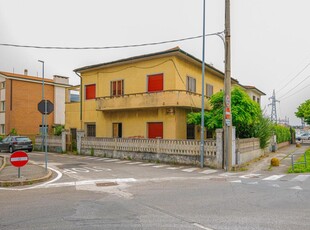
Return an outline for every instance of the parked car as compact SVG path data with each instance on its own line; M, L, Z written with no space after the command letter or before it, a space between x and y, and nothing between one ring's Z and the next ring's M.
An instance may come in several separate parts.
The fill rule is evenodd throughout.
M310 133L304 133L298 137L297 136L297 140L300 140L298 141L303 140L310 140Z
M32 142L28 137L24 136L7 136L9 137L5 137L1 142L0 140L0 151L8 151L11 153L18 150L26 150L29 152L31 152L33 150L33 146Z

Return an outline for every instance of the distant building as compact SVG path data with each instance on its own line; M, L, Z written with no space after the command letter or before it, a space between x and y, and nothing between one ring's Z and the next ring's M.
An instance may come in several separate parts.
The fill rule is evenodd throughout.
M254 86L244 86L239 84L241 87L245 89L245 90L252 100L256 102L260 105L261 105L261 96L265 96L266 94L260 90L258 89Z
M28 76L28 71L25 70L24 74L20 74L5 72L0 72L0 135L8 135L12 129L15 129L19 135L36 135L40 133L40 127L42 124L42 115L38 110L38 104L42 99L42 78L32 76ZM65 125L65 88L69 87L68 81L68 77L54 75L52 79L45 79L45 84L44 89L45 99L50 100L54 105L54 112L47 116L48 131L52 132L53 125L58 124Z

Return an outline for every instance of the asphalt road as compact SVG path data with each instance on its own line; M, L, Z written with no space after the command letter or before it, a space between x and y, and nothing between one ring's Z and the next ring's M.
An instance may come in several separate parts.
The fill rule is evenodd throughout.
M247 172L231 173L226 173L220 170L204 169L156 164L145 162L123 161L93 157L72 156L56 154L49 154L49 167L53 168L54 174L53 180L44 184L0 190L0 230L15 229L199 229L282 229L310 229L310 174L298 175L275 175L269 171L251 173ZM30 153L30 160L43 164L44 158L42 153Z

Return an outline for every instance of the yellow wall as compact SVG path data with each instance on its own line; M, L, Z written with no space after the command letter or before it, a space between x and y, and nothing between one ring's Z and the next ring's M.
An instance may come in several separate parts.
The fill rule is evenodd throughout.
M117 80L124 80L124 94L129 94L147 92L147 76L160 73L164 73L164 90L186 90L186 77L188 76L196 78L196 92L201 94L201 65L175 56L159 58L111 67L107 67L94 71L90 71L82 73L83 84L81 88L83 89L83 98L85 95L85 85L96 84L96 97L110 96L110 82ZM85 128L85 124L90 123L96 123L96 135L99 137L112 137L112 123L122 123L123 137L131 137L136 136L147 137L147 122L163 122L164 129L163 133L164 139L186 139L186 114L191 111L189 108L173 108L175 113L167 113L167 108L162 107L143 109L136 109L128 108L128 110L104 111L96 111L96 99L92 100L83 100L82 106L83 120L82 128ZM66 103L66 128L80 128L79 117L79 103ZM215 93L223 89L223 79L213 73L215 72L206 71L205 83L213 85ZM196 140L200 134L196 132ZM194 105L199 107L202 105Z

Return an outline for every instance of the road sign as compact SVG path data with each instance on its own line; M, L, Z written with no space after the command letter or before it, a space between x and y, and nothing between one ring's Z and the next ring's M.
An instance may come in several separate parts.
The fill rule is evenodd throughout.
M16 167L22 167L27 164L29 159L27 153L23 151L18 151L14 152L11 156L10 159L11 164Z
M53 112L54 110L54 105L51 101L47 100L41 100L38 104L38 111L42 113L43 114L49 114ZM46 104L46 112L45 109L45 102Z

